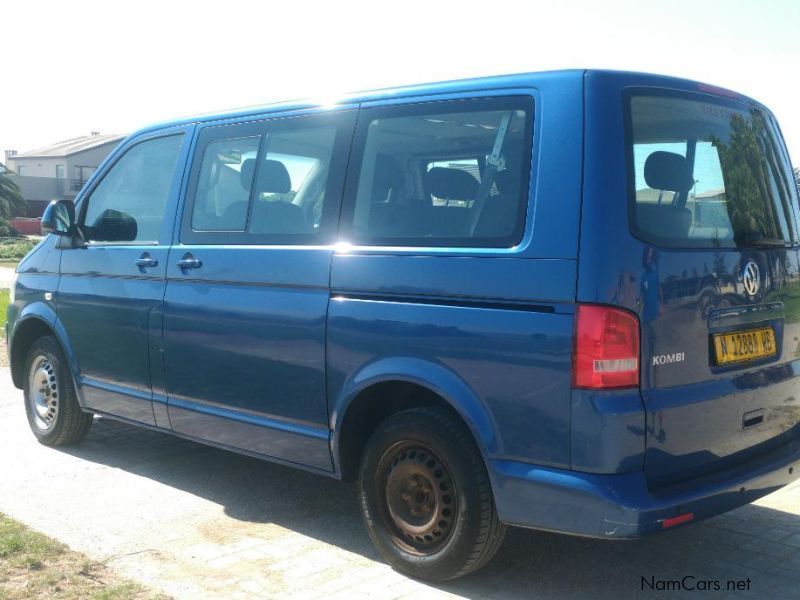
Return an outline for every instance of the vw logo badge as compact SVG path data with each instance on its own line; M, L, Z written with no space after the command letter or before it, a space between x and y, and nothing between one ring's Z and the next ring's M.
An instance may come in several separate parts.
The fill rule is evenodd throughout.
M755 296L760 287L760 275L758 265L752 260L748 260L745 264L742 271L742 279L744 288L748 295Z

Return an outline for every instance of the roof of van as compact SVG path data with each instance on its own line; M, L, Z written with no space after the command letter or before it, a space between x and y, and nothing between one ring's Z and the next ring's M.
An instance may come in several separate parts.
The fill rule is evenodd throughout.
M560 70L522 73L428 83L397 87L390 87L341 95L334 98L324 98L293 100L246 107L156 123L136 131L131 135L137 135L166 128L221 120L243 118L279 111L294 111L329 106L356 104L372 101L412 96L443 95L468 91L527 86L582 78L590 74L601 74L607 76L624 78L641 77L659 81L664 85L697 86L710 92L738 98L760 104L755 101L737 92L691 80L662 75L624 71L589 69L568 69Z

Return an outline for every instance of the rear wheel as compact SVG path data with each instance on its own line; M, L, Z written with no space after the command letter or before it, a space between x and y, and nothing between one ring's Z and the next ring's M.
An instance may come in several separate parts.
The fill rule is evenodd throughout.
M498 520L487 472L480 453L467 429L446 410L426 407L403 411L387 419L370 438L361 468L359 484L361 508L371 538L384 557L393 567L416 578L437 581L452 579L469 573L485 565L496 553L504 536L505 526Z
M29 351L25 365L24 395L26 412L31 430L41 443L50 446L57 446L75 444L82 440L88 432L92 423L93 416L82 411L76 397L73 380L60 346L53 336L43 336L34 341Z

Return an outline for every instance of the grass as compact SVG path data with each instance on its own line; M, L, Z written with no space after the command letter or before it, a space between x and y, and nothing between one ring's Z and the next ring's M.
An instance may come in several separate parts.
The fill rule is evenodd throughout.
M70 550L64 544L33 531L20 523L0 514L0 600L32 600L42 598L51 598L55 600L134 600L165 599L165 596L156 594L137 583L122 579L101 563L92 561L82 554Z
M7 289L0 289L0 328L4 327L6 323L7 315L7 310L9 303L9 297L10 291Z
M26 255L37 243L26 238L4 238L0 240L0 261L18 261Z

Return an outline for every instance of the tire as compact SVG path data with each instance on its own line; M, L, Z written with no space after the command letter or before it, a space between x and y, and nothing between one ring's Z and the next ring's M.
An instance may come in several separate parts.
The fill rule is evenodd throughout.
M93 418L92 414L83 412L78 402L73 379L62 350L56 339L51 336L43 336L34 341L28 353L25 364L24 389L25 408L30 428L40 443L49 446L60 446L76 444L85 438L89 431Z
M433 407L421 407L397 413L382 423L370 438L361 464L359 482L359 499L365 523L371 539L388 563L398 570L414 578L431 581L443 581L457 578L481 568L497 553L507 528L499 521L486 468L479 450L467 428L446 410Z

